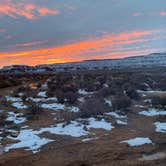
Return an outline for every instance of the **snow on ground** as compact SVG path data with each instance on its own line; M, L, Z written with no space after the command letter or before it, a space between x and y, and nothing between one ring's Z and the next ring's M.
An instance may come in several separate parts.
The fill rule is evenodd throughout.
M41 107L45 109L49 109L57 111L58 110L67 110L71 112L79 112L79 108L74 106L65 106L64 104L56 103L52 103L50 104L42 104Z
M12 106L18 109L24 109L29 108L27 106L22 103L24 102L14 102L13 101Z
M100 137L96 137L92 138L86 138L81 141L83 142L89 142L95 140L96 140Z
M140 115L151 116L165 115L166 115L166 111L153 108L151 108L147 111L145 111L139 112Z
M117 114L119 113L113 112L110 112L108 113L105 114L108 115L115 117L116 118L122 119L120 118L126 118L128 116L122 115Z
M38 95L40 97L47 97L46 92L47 91L41 91L43 92L39 92Z
M67 125L64 125L64 123L56 124L58 125L46 128L42 128L40 131L41 133L48 132L53 133L51 134L65 135L69 135L73 137L79 137L89 134L87 133L89 132L84 130L84 125L79 123L75 121L71 121L71 123Z
M105 99L105 103L107 104L111 107L112 107L112 103L111 100L107 99Z
M42 146L48 143L53 141L54 140L39 137L39 135L45 132L49 132L53 134L64 135L69 135L73 137L79 137L84 136L89 134L89 131L85 129L85 127L88 129L95 128L95 129L99 128L107 130L112 130L110 129L115 128L111 125L112 124L107 122L103 119L101 120L97 120L94 118L88 118L90 119L86 119L89 123L88 125L84 125L80 123L81 118L78 123L78 121L71 121L71 123L66 125L63 124L65 123L60 123L54 126L51 126L46 128L42 128L39 130L26 129L22 128L20 131L19 135L15 138L10 136L8 137L9 139L18 140L19 142L8 145L5 148L5 152L7 152L12 149L23 148L27 149L25 150L30 150L34 153L38 151ZM84 141L91 141L86 139L85 139Z
M156 132L161 132L166 133L166 122L155 122L154 124L156 128Z
M30 100L34 102L45 102L52 101L57 102L57 98L55 97L41 98L36 98L30 97L26 99L29 100Z
M97 120L94 118L89 118L88 120L89 124L87 126L88 129L93 128L99 129L97 128L108 130L112 130L110 129L114 128L111 124L111 123L106 122L103 118L101 121Z
M89 92L83 89L79 89L78 92L79 94L84 95L88 95L96 93L92 91L93 92Z
M8 116L6 120L9 121L11 121L16 124L24 123L26 120L26 118L22 116L24 115L20 113L8 112Z
M77 107L73 106L69 107L66 108L71 112L79 112L81 110Z
M19 136L15 138L11 137L8 138L15 140L19 140L20 142L12 144L9 145L4 148L4 151L7 152L12 149L25 148L26 150L30 150L34 153L38 152L38 149L44 145L48 143L53 141L53 140L45 138L41 138L38 136L39 132L40 131L34 131L31 129L27 129L29 130L21 130Z
M151 94L156 93L160 93L161 95L161 93L165 94L166 92L166 91L159 91L155 90L157 91L149 90L147 91L137 90L138 93Z
M7 101L14 102L21 102L22 101L21 98L17 97L5 96L7 97L5 97Z
M146 144L152 144L152 141L148 138L140 137L136 137L138 138L135 138L127 140L120 142L121 143L126 143L131 146L140 146Z
M116 120L116 123L120 125L127 125L127 122L126 121L118 120L120 119Z
M17 97L6 96L6 100L12 102L12 106L18 109L26 109L27 107L28 106L24 105L21 98Z

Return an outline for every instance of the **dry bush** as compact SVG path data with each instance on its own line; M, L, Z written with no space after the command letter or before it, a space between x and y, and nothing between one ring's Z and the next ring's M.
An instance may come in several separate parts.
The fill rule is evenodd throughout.
M166 105L166 96L154 96L151 98L152 102L152 106L159 108L162 108L160 107L164 108Z
M0 126L4 126L5 125L5 121L7 117L7 115L3 112L1 113L0 114Z
M92 116L101 115L105 114L104 113L109 111L109 109L104 101L104 99L103 98L99 98L93 97L94 98L89 98L85 100L85 101L81 107L80 117L83 118L88 118Z
M56 93L56 95L58 102L63 104L65 100L65 95L63 91L61 90L57 90Z
M2 96L0 98L0 105L4 105L7 106L8 105L8 101L7 101L6 97Z
M58 119L61 119L59 120L67 123L65 124L68 124L72 121L78 118L79 117L79 113L72 112L68 111L63 111L59 112L59 113L58 117L59 115Z
M40 114L41 114L43 110L40 104L35 103L31 103L28 107L27 109L28 113L27 112L28 118L38 118Z
M138 100L140 97L138 93L135 89L132 88L128 88L126 91L126 95L132 99Z
M101 89L96 93L97 96L105 98L106 97L112 94L112 92L110 88L109 87L107 88L105 87Z
M67 92L66 91L65 97L70 104L72 104L76 102L78 97L78 94L71 91Z
M129 106L130 108L131 102L131 101L129 97L124 95L119 95L121 96L115 96L113 100L112 98L112 106L114 110L126 110Z

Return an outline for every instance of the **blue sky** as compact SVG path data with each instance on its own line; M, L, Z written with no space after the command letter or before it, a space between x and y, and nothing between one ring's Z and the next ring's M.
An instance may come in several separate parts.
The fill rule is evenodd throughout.
M0 0L0 66L16 64L26 64L30 65L76 61L88 59L119 58L129 56L133 56L151 53L154 52L161 52L166 51L166 0L92 0L49 0L45 1L41 0Z

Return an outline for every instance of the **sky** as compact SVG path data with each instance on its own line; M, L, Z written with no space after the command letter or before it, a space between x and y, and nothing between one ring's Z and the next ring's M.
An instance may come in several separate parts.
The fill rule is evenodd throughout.
M143 55L158 52L166 52L166 0L85 0L0 0L0 67L16 64L23 65L30 65L45 64L60 63L96 59L121 58L131 56Z

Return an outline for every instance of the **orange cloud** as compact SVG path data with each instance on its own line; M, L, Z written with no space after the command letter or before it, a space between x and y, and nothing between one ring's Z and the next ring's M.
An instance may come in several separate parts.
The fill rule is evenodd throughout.
M17 18L19 16L25 17L27 19L33 20L38 18L42 16L51 15L55 15L59 14L59 11L55 9L50 9L45 7L41 7L37 5L29 3L26 1L18 1L17 3L12 0L2 0L2 2L0 2L0 16L5 15L9 16L13 18Z
M148 31L135 31L128 33L121 33L117 35L109 34L103 36L99 38L93 39L89 39L82 41L69 44L50 48L44 48L33 50L16 52L0 53L1 60L0 61L1 66L5 65L14 64L26 64L30 65L43 64L57 63L66 62L79 61L87 59L95 59L110 58L125 57L123 56L137 55L149 53L155 51L155 49L150 49L146 48L142 43L142 47L138 47L136 48L132 45L136 43L141 43L145 42L159 39L157 34L161 31L159 30L154 30ZM27 45L27 46L32 44L24 44Z

